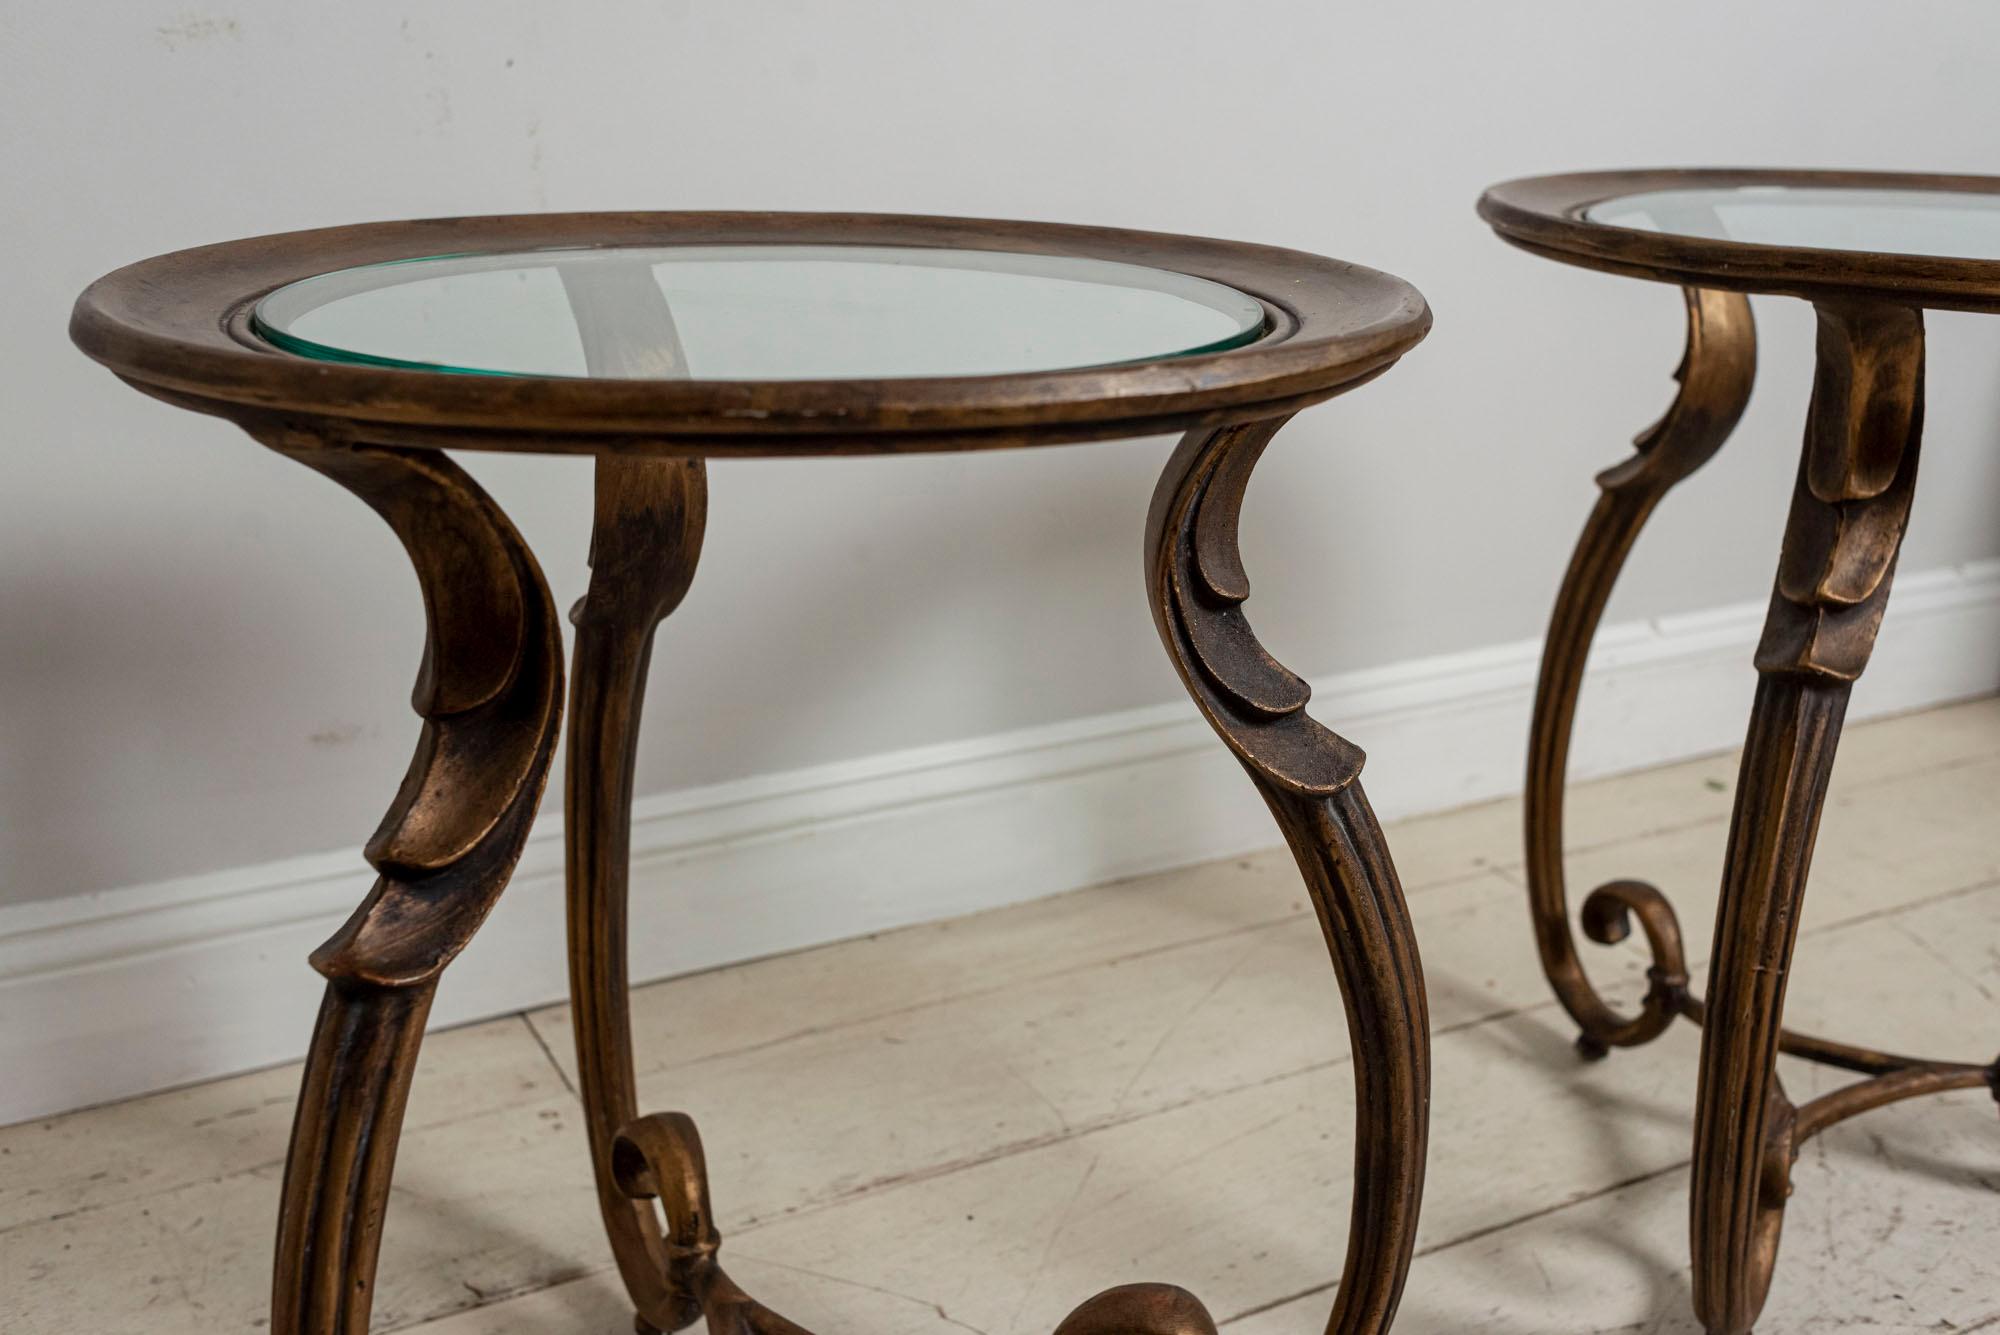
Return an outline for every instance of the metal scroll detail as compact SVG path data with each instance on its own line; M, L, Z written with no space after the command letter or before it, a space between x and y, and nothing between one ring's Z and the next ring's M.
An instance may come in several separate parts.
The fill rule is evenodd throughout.
M1655 886L1636 880L1618 880L1594 889L1583 901L1580 919L1586 937L1605 945L1624 940L1635 917L1646 935L1652 958L1649 989L1637 1015L1622 1015L1602 999L1585 974L1571 929L1563 864L1563 799L1569 746L1587 653L1617 577L1644 523L1663 496L1720 450L1745 408L1755 374L1756 340L1749 304L1742 294L1686 288L1687 344L1676 378L1680 390L1664 416L1636 438L1636 455L1597 476L1601 493L1570 560L1546 639L1533 715L1525 798L1526 870L1537 943L1545 972L1565 1009L1580 1026L1579 1048L1595 1058L1613 1047L1638 1045L1658 1036L1683 1009L1689 979L1676 916Z
M1815 839L1851 686L1867 664L1884 612L1914 490L1922 422L1924 341L1921 311L1898 305L1820 303L1817 364L1802 458L1763 638L1756 655L1759 683L1741 767L1724 869L1707 997L1690 1015L1729 1018L1704 1026L1692 1173L1693 1290L1697 1314L1714 1335L1748 1335L1763 1304L1777 1255L1792 1162L1805 1138L1849 1115L1933 1090L1991 1083L1990 1069L1861 1052L1784 1032L1781 1025L1787 980ZM1869 1068L1872 1077L1796 1108L1779 1083L1773 1059L1786 1049L1840 1066Z
M1781 1028L1785 986L1811 854L1851 684L1866 666L1882 619L1913 492L1922 420L1923 332L1920 310L1883 302L1820 303L1816 371L1804 450L1765 629L1755 660L1760 679L1738 781L1706 1000L1691 992L1674 912L1656 888L1638 881L1614 881L1587 896L1580 917L1586 936L1606 944L1624 938L1636 916L1654 956L1649 991L1637 1015L1621 1015L1603 1002L1583 974L1569 927L1563 880L1561 806L1567 748L1585 656L1612 583L1647 515L1665 491L1714 453L1743 409L1754 368L1754 339L1743 297L1689 289L1689 339L1680 395L1662 422L1639 438L1639 456L1599 477L1604 491L1572 559L1552 622L1536 700L1525 816L1530 896L1545 972L1582 1033L1578 1045L1588 1057L1647 1042L1681 1016L1704 1028L1692 1179L1693 1284L1696 1309L1711 1335L1745 1335L1764 1301L1778 1249L1792 1162L1806 1138L1849 1116L1923 1093L1985 1085L2000 1094L2000 1067L1925 1060L1839 1043ZM1779 1052L1858 1073L1867 1078L1796 1107L1786 1096L1772 1063Z
M1149 512L1146 563L1149 600L1160 636L1189 693L1262 794L1297 861L1314 904L1341 988L1355 1064L1357 1110L1354 1185L1346 1256L1327 1329L1333 1335L1386 1330L1393 1319L1412 1252L1423 1183L1428 1124L1429 1060L1426 996L1414 935L1388 849L1359 782L1363 752L1304 713L1310 688L1262 649L1240 608L1250 593L1236 538L1247 481L1282 420L1190 432L1166 464Z
M651 1197L628 1194L629 1176L618 1173L614 1140L638 1120L628 1001L627 924L631 807L644 689L657 627L691 588L705 530L707 495L705 467L699 460L605 458L598 460L589 588L570 614L576 630L565 807L570 980L578 1075L603 1221L623 1281L641 1319L657 1330L677 1329L699 1316L700 1308L672 1263Z
M429 631L413 704L425 723L400 793L364 851L380 877L358 910L310 959L328 984L308 1056L284 1179L273 1293L273 1335L367 1335L381 1230L402 1116L419 1043L439 976L477 931L510 878L541 797L559 727L562 648L552 605L534 558L499 508L456 464L440 453L334 445L298 431L258 430L263 443L339 482L375 509L401 539L416 570Z
M1162 638L1200 708L1247 769L1292 847L1314 900L1340 982L1354 1051L1360 1128L1347 1256L1328 1329L1338 1335L1379 1335L1393 1319L1412 1251L1423 1177L1428 1111L1428 1020L1413 933L1385 844L1358 782L1362 752L1306 716L1307 686L1261 649L1239 607L1248 593L1234 536L1244 487L1277 422L1191 433L1171 459L1157 489L1147 529L1148 589ZM636 1115L624 994L624 821L641 691L654 628L687 591L700 541L704 499L698 464L601 461L591 589L574 614L579 632L569 797L572 961L580 1072L607 1227L642 1328L666 1332L704 1319L712 1335L804 1335L803 1328L748 1296L724 1271L701 1141L693 1120L681 1113ZM1060 1326L1058 1335L1214 1335L1214 1324L1198 1299L1168 1284L1111 1288L1077 1307Z

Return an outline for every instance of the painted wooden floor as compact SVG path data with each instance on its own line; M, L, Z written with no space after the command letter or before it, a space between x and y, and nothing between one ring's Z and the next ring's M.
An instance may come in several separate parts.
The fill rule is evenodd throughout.
M1352 1119L1348 1052L1333 979L1289 860L1279 850L650 986L635 996L642 1106L691 1111L703 1125L731 1273L780 1310L823 1332L1042 1334L1079 1300L1113 1283L1167 1279L1195 1290L1235 1335L1319 1331L1343 1248ZM1535 966L1522 902L1515 803L1499 803L1404 823L1389 831L1421 936L1435 1027L1435 1125L1423 1227L1398 1332L1690 1331L1684 1214L1697 1034L1682 1026L1650 1047L1585 1066ZM297 1069L287 1067L0 1131L0 1329L11 1335L218 1335L266 1325L267 1251ZM1790 1015L1802 1027L1876 1045L1984 1061L2000 1043L2000 701L1985 701L1852 729L1843 748L1799 948ZM412 1098L380 1276L376 1329L439 1335L625 1335L632 1326L598 1233L576 1100L566 1011L557 1008L432 1035ZM2000 1119L1984 1095L1958 1094L1875 1112L1814 1141L1800 1163L1779 1272L1761 1332L2000 1330ZM1572 885L1631 875L1654 880L1677 901L1695 959L1704 958L1735 763L1726 756L1599 782L1572 796ZM1636 996L1643 966L1634 952L1590 947L1597 976ZM1828 1087L1818 1067L1787 1068L1795 1096Z

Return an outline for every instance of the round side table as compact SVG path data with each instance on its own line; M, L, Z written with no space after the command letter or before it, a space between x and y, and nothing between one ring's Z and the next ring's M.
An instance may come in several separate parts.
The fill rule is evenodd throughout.
M400 1120L429 1005L442 970L469 941L507 883L546 781L561 714L563 643L536 559L499 508L444 451L454 448L594 455L597 491L588 593L575 608L566 806L570 964L580 1083L604 1224L642 1331L672 1331L704 1316L715 1335L801 1331L736 1288L721 1268L700 1141L689 1117L637 1110L626 996L626 891L634 749L654 629L691 587L706 518L705 458L994 449L1185 431L1156 488L1145 533L1146 589L1160 635L1189 693L1271 807L1314 899L1345 1001L1360 1107L1350 1239L1330 1330L1378 1333L1392 1321L1411 1254L1424 1169L1428 1100L1427 1012L1416 946L1389 853L1358 782L1362 752L1306 716L1307 685L1264 652L1239 608L1249 593L1235 538L1240 504L1257 458L1290 415L1379 375L1425 335L1430 315L1416 290L1386 274L1294 251L1129 231L920 217L692 213L521 216L366 225L257 238L160 256L106 275L79 297L70 332L81 349L147 395L233 421L258 441L342 484L387 520L417 569L430 631L414 698L423 729L406 781L365 851L380 879L349 921L311 959L328 984L307 1061L282 1191L271 1324L274 1335L364 1335ZM1201 1303L1170 1285L1135 1285L1100 1293L1062 1323L1070 1335L1213 1335Z
M1589 1057L1650 1041L1681 1016L1703 1027L1692 1180L1693 1297L1699 1318L1713 1335L1749 1332L1764 1302L1776 1256L1792 1165L1807 1138L1847 1117L1909 1096L1987 1085L2000 1097L2000 1066L1918 1059L1795 1033L1780 1027L1786 977L1818 824L1851 685L1867 665L1886 604L1914 487L1923 405L1924 309L2000 312L2000 178L1790 171L1687 170L1586 173L1512 181L1487 191L1478 211L1505 240L1545 258L1683 286L1689 327L1678 396L1662 420L1638 436L1636 456L1598 475L1601 490L1561 586L1546 643L1534 712L1526 793L1527 878L1541 962ZM1586 980L1569 924L1562 856L1562 800L1569 739L1587 650L1619 570L1654 505L1719 449L1742 413L1755 375L1755 337L1746 292L1795 295L1817 308L1817 360L1800 466L1756 667L1760 675L1737 787L1705 999L1691 992L1676 917L1667 899L1650 884L1622 879L1593 889L1580 906L1584 934L1603 944L1625 939L1636 917L1653 955L1649 990L1636 1014L1613 1010ZM1796 1106L1787 1098L1773 1066L1779 1052L1852 1071L1866 1078Z

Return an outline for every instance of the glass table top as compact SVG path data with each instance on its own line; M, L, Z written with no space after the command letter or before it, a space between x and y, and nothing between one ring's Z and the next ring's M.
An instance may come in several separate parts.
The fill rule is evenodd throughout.
M251 324L260 337L299 355L325 360L493 375L746 381L975 376L1119 364L1216 351L1252 342L1264 331L1265 311L1256 299L1222 284L1175 272L1079 257L927 248L776 244L549 249L423 258L335 271L282 286L257 303Z
M1592 204L1583 213L1587 220L1608 225L1674 235L1799 248L2000 260L2000 194L1850 187L1757 185L1663 190L1627 195Z

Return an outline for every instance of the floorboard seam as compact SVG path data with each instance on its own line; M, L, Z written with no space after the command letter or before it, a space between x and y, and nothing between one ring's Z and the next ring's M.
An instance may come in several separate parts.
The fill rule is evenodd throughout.
M865 1196L944 1176L1004 1158L1121 1127L1207 1102L1351 1064L1351 1052L1327 1059L1111 1119L1079 1123L1068 1131L1057 1131L864 1184L825 1200L804 1202L772 1214L737 1221L734 1227L740 1233L779 1220L807 1216ZM1883 910L1875 910L1801 930L1801 940L1811 939L2000 887L2000 879L1985 879ZM1549 998L1472 1016L1432 1030L1433 1040L1508 1020L1559 1009L1558 1001ZM28 1228L135 1203L183 1189L190 1184L178 1184L150 1192L97 1203L55 1215L0 1227L0 1237ZM462 1121L509 1112L522 1105L511 1104L496 1108L482 1108L466 1117L423 1124L410 1130L433 1130ZM216 1176L216 1182L281 1168L282 1157Z
M566 1091L580 1102L580 1094L567 1071L557 1059L554 1052L528 1012L522 1011L515 1014L527 1031Z

